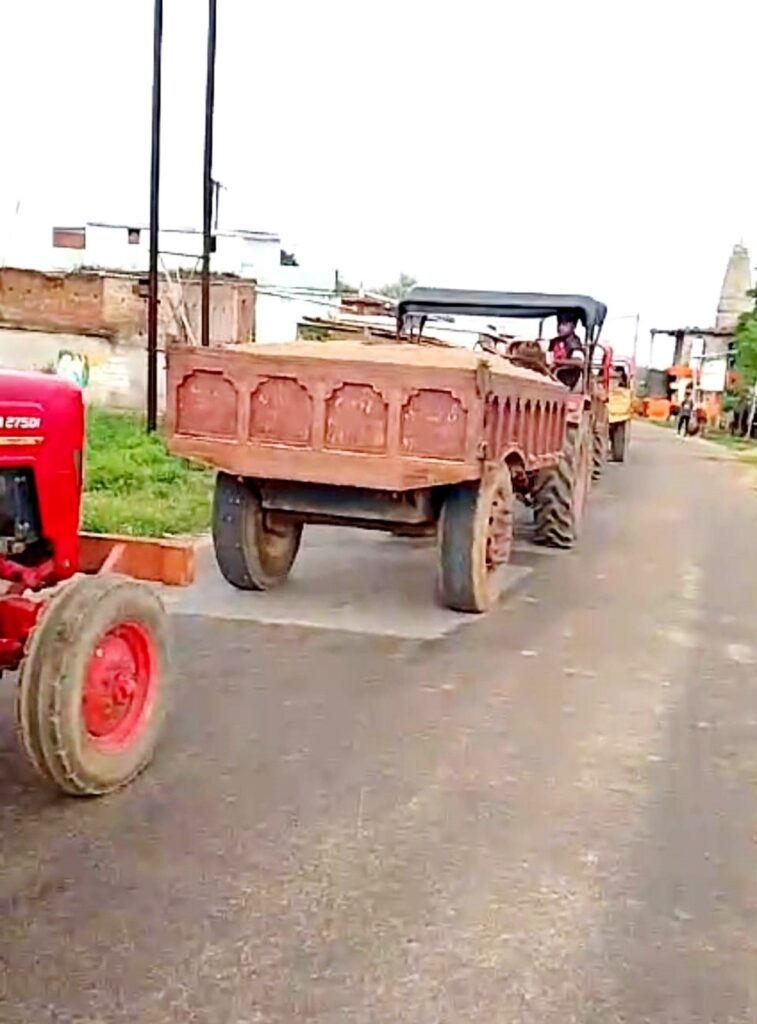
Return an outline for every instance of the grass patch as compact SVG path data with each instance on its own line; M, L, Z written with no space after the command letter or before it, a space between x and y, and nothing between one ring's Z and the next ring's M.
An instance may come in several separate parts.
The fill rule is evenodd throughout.
M757 444L754 440L733 436L728 432L711 430L706 433L706 439L718 444L740 455L744 455L746 459L757 458Z
M83 509L83 529L93 532L146 536L158 536L202 533L209 528L213 474L209 469L169 455L161 436L146 434L144 418L136 414L107 412L90 407L87 413L87 436Z

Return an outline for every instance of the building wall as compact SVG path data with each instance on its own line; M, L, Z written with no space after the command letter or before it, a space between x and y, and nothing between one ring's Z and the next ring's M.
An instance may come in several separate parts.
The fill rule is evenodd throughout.
M71 329L75 331L99 333L104 331L102 310L103 304L103 282L101 277L92 275L41 274L35 271L4 267L0 271L0 322L35 328Z
M144 412L146 408L147 361L145 349L91 336L16 329L0 326L0 367L15 370L50 372L54 370L61 355L67 353L85 356L89 366L89 381L83 392L86 403L112 408ZM165 405L165 360L162 351L158 356L158 401L161 412Z
M53 372L63 352L86 357L90 373L84 392L86 401L110 407L144 411L146 403L147 360L146 355L147 305L140 279L136 276L92 274L53 275L4 268L0 270L0 368ZM215 344L242 343L254 340L255 289L251 282L215 280L211 281L211 341ZM159 404L162 409L164 398L164 345L185 339L171 304L171 285L162 283L159 313ZM186 285L184 296L191 337L200 339L200 281Z
M51 274L12 268L0 268L0 324L47 331L61 331L114 338L126 344L144 346L147 330L147 305L144 279L134 275L105 274L94 272ZM215 278L211 283L211 342L216 343L237 343L251 340L254 332L255 288L251 282ZM177 310L183 303L192 336L199 340L201 284L198 280L179 283L162 280L160 286L159 343L185 340Z
M295 341L298 336L298 326L305 317L328 319L339 312L339 297L332 293L313 290L300 292L296 291L259 289L256 295L255 322L255 342L262 344Z
M146 273L149 265L149 231L143 227L114 226L89 223L84 227L84 246L70 247L54 247L52 231L42 250L36 252L34 266L44 269L73 271L83 267L141 273ZM216 234L216 249L212 256L213 273L227 274L250 279L275 280L280 262L281 240L276 234L227 232ZM202 252L202 234L194 230L164 230L159 233L160 268L193 272L199 269Z

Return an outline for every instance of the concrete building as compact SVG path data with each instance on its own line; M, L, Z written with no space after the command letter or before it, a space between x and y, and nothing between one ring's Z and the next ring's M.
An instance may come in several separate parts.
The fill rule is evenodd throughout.
M147 308L144 276L139 274L87 271L56 273L5 267L0 268L0 365L11 369L52 371L63 358L84 361L88 370L85 400L113 407L144 409L146 392L146 354ZM248 342L254 339L255 289L252 281L215 277L211 283L210 341L217 343ZM179 286L165 278L160 284L159 345L161 352L170 342L197 343L200 317L200 281L195 279ZM164 382L162 373L158 376L161 389Z
M52 224L16 211L0 229L0 365L23 369L53 368L61 355L87 359L91 370L85 396L95 403L144 408L146 311L144 283L149 265L149 228L142 222L91 221L81 224ZM330 317L339 311L334 271L300 267L295 254L285 251L279 233L245 229L216 231L212 257L211 342L283 342L295 340L299 323L308 317ZM203 234L194 228L167 228L160 230L161 305L159 315L159 346L179 338L195 343L199 333L199 278Z
M701 361L703 356L712 357L726 354L732 342L739 317L753 308L754 300L750 294L753 285L749 253L744 243L735 244L726 266L717 306L714 327L693 327L653 328L651 332L651 347L650 365L661 368L663 364L654 358L659 339L664 336L673 340L673 345L662 350L668 354L664 364L690 366L692 359Z
M735 332L740 316L753 308L754 299L751 295L752 273L748 250L743 243L737 243L733 248L727 264L718 301L714 327L652 328L650 342L650 365L655 366L653 355L657 340L662 337L674 340L670 366L691 368L689 377L679 376L677 386L679 399L693 380L698 399L707 405L712 420L718 420L722 404L722 395L726 387L730 353L733 345Z
M254 340L260 343L294 340L299 322L306 316L328 315L328 309L335 304L333 272L299 267L295 255L283 249L280 235L272 232L246 230L216 231L211 265L214 274L232 275L256 283ZM53 227L47 249L42 253L37 250L37 262L57 271L70 271L82 267L145 273L149 263L149 229L142 225L90 222L82 227ZM166 229L159 231L161 269L194 276L199 272L202 249L202 233L194 229Z
M69 271L82 267L145 273L149 264L149 228L140 224L89 222L79 227L53 227L48 246L35 254L36 269ZM213 272L272 283L277 280L282 261L292 258L282 251L280 235L271 232L239 230L216 232L212 264ZM202 252L202 233L196 229L167 228L159 232L159 245L162 267L172 270L181 270L191 273L198 269Z

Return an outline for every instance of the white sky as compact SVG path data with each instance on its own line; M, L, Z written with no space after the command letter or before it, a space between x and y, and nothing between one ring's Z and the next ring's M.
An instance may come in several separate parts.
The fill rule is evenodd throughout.
M612 0L468 0L464 3L418 0L220 0L215 174L227 187L221 206L222 226L276 230L305 265L336 267L351 281L375 286L406 270L427 284L587 292L608 302L611 318L641 311L643 327L712 322L725 262L734 242L743 239L757 255L755 91L757 7L753 0L617 3ZM4 96L0 169L0 230L7 230L19 200L23 217L48 224L97 220L147 222L152 0L0 0L0 95ZM162 219L166 226L200 225L206 0L165 0L164 107ZM632 320L608 321L607 335L623 348L632 334Z

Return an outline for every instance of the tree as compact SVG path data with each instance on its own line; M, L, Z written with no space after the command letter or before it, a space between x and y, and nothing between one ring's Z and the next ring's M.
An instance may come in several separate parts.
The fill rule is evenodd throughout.
M398 280L394 282L377 289L377 293L398 301L404 298L412 287L417 284L417 280L411 276L402 272L399 276Z
M757 383L757 302L754 309L750 312L742 315L737 326L734 339L736 353L735 364L736 368L746 384L751 385ZM753 292L753 297L757 297L757 293Z

